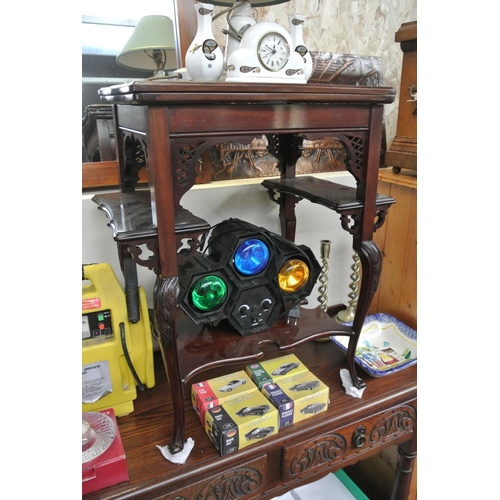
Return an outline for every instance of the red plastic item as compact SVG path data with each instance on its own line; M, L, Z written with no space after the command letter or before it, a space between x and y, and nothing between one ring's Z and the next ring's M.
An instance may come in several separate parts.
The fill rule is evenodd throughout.
M98 412L108 415L113 421L116 427L116 434L112 444L98 457L88 462L82 464L82 495L102 489L128 480L128 473L126 463L124 450L115 415L113 409L108 409Z

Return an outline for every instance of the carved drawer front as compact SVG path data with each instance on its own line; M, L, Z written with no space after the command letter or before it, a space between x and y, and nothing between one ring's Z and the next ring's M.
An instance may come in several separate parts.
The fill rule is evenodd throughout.
M362 420L340 429L330 432L326 431L318 437L295 444L283 447L283 463L282 478L285 483L308 475L322 469L328 469L335 464L339 464L357 454L363 454L367 451L403 435L412 432L416 419L416 402L414 406L405 404L379 414L366 420Z
M219 500L250 499L261 494L265 491L266 481L266 461L267 457L265 455L238 466L229 471L211 476L207 479L196 482L188 486L179 489L165 496L165 500Z

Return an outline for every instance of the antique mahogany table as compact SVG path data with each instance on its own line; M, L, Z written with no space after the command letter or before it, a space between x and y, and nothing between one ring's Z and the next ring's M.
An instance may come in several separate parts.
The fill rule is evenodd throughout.
M148 423L148 438L139 437L136 445L143 450L142 440L157 440L164 444L166 430L172 432L169 448L174 454L183 448L186 438L194 432L201 445L185 466L157 465L154 473L139 472L128 493L127 487L116 487L125 497L158 498L203 498L210 485L225 484L233 493L229 498L269 498L310 480L311 474L336 468L374 453L388 443L410 442L416 423L416 370L386 379L365 381L357 376L354 360L355 347L380 277L382 255L372 240L373 234L383 223L394 198L377 194L377 179L381 148L383 105L394 101L395 92L392 88L324 85L243 84L154 81L144 81L100 89L101 100L113 104L121 192L94 196L94 201L107 213L121 261L130 258L154 271L158 275L153 296L155 324L170 391L154 389L155 401L146 411L164 416L161 425ZM305 199L338 213L343 228L351 234L362 265L362 278L356 314L351 327L335 322L333 312L303 308L297 327L280 318L269 331L243 337L226 328L196 327L177 307L178 284L177 269L196 250L199 236L210 228L205 221L181 207L181 198L195 183L197 163L209 149L223 142L248 143L265 133L271 154L279 160L280 178L267 178L262 184L279 207L282 235L293 241L296 227L295 204ZM291 349L313 354L310 368L328 381L334 402L335 394L343 400L341 411L333 402L327 414L226 458L217 457L208 440L194 424L187 397L191 382L207 378L213 370L227 374L252 360L278 356ZM304 139L312 140L334 136L344 147L346 168L356 179L356 189L308 176L295 177L295 163L300 156ZM358 388L366 386L366 394L360 402L342 393L339 384L339 367L345 364ZM408 455L402 455L405 481L396 480L395 498L405 498L416 440ZM349 335L347 356L339 352L330 342L310 342L333 335ZM144 166L148 170L149 191L136 191L137 173ZM138 434L141 409L129 417ZM145 260L141 254L144 244L153 253ZM212 492L208 498L227 498Z

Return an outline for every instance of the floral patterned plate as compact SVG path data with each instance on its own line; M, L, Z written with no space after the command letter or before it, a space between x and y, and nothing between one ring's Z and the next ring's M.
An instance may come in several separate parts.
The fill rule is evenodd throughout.
M378 313L367 316L357 345L355 360L360 367L372 376L377 377L385 376L413 365L417 363L417 332L390 315L383 313ZM347 352L349 336L332 336L329 338Z

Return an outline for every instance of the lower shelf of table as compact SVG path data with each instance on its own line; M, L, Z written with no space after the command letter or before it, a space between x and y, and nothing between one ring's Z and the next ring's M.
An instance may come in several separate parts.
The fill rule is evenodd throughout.
M179 358L179 368L183 382L189 381L198 374L216 366L223 365L227 371L229 365L239 363L255 361L263 356L263 347L270 344L280 351L282 356L286 352L314 339L328 338L329 335L353 335L352 327L340 324L328 314L318 308L309 309L300 307L300 317L296 324L287 320L284 316L275 321L271 329L255 334L244 336L239 335L228 323L223 321L216 327L208 325L196 325L179 310L176 315L177 348L180 353Z
M196 444L184 465L172 464L163 457L157 445L163 446L169 442L173 426L172 404L165 373L159 353L155 353L156 386L138 394L133 413L117 419L125 450L129 477L129 481L85 496L86 500L146 498L151 499L197 498L222 485L230 487L236 492L234 498L250 498L269 499L379 452L384 447L410 440L416 417L417 373L416 366L384 378L374 378L364 375L367 385L362 398L357 399L345 394L340 381L339 370L347 367L344 353L331 341L323 342L310 342L292 351L319 378L330 387L330 403L327 411L286 429L271 437L226 457L221 457L211 443L190 403L190 385L186 384L184 391L184 401L186 412L186 438L191 437ZM229 367L218 367L193 378L195 382L245 368L243 364ZM366 443L359 449L352 444L352 435L361 425L366 428ZM265 359L283 355L274 346L265 345Z

